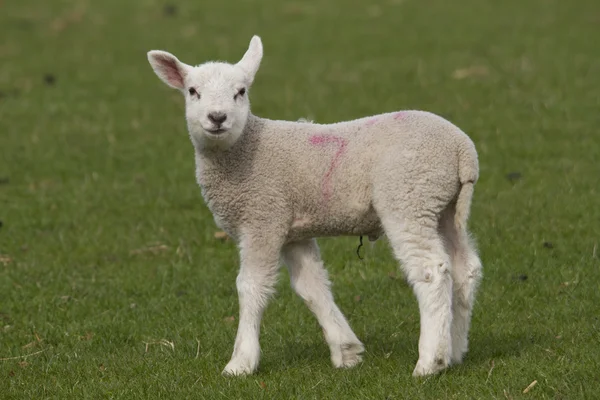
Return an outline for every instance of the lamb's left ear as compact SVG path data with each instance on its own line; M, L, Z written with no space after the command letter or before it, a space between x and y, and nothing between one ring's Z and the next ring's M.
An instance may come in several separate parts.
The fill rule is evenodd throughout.
M255 35L251 40L248 49L241 60L237 64L245 73L249 86L253 81L256 73L260 65L261 60L263 55L263 48L262 43L260 37Z
M191 67L181 62L173 55L167 52L156 50L148 52L148 60L157 76L168 85L172 87L180 90L185 87L185 78L188 72Z

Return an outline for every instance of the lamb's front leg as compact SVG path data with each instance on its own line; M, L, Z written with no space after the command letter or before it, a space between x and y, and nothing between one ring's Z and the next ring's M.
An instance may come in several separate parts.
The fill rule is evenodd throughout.
M365 348L353 332L345 318L335 303L330 288L330 283L320 257L319 250L315 240L311 239L285 245L282 250L283 259L289 270L292 287L316 316L323 330L325 338L331 350L331 360L335 367L353 367L361 361L361 354Z
M278 241L256 240L245 238L240 241L240 252L241 266L236 282L239 299L239 324L232 358L223 371L224 375L240 375L251 374L257 369L260 356L259 334L262 315L269 298L273 292L276 281L279 264L279 256L281 245L273 243Z

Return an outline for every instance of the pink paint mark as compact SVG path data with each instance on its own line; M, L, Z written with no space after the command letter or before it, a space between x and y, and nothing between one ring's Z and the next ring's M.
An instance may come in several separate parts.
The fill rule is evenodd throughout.
M314 145L319 145L332 142L330 141L331 137L330 137L326 135L315 135L310 137L310 143Z
M396 112L394 115L394 119L397 120L403 119L405 115L404 114L403 112Z
M379 118L372 118L368 120L367 119L366 125L369 126L370 126L376 123L378 119Z
M337 146L337 150L333 157L329 168L323 177L322 188L322 192L325 202L329 200L333 194L332 179L333 174L339 163L341 157L345 151L348 141L342 137L322 134L323 135L317 135L311 136L309 140L312 145L317 145L321 146L329 144L333 144Z

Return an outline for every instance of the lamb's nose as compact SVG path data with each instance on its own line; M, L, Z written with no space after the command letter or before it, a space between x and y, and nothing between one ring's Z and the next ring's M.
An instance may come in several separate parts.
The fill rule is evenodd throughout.
M227 119L227 115L224 113L218 112L208 113L208 119L215 124L220 125Z

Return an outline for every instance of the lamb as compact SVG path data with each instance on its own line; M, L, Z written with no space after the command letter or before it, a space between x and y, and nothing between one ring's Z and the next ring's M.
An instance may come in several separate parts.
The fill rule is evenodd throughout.
M240 255L240 268L236 283L239 299L239 326L231 359L222 372L226 375L246 375L256 371L260 358L259 332L262 315L274 287L281 261L289 268L292 287L316 316L329 346L333 365L340 368L352 367L361 362L364 348L333 299L328 276L322 261L315 237L350 235L363 235L374 241L385 233L419 302L420 317L419 357L412 375L421 376L437 373L452 364L461 363L468 346L468 334L475 293L481 276L481 263L467 231L467 221L478 172L478 157L473 141L458 128L439 116L424 111L399 111L333 124L271 120L251 114L248 94L264 54L261 39L255 35L239 63L209 62L191 67L165 51L149 51L148 59L158 78L185 95L187 128L195 150L197 183L217 225L236 241Z

